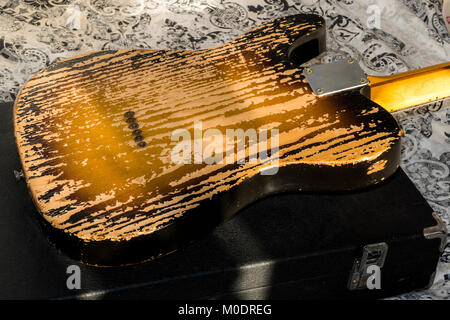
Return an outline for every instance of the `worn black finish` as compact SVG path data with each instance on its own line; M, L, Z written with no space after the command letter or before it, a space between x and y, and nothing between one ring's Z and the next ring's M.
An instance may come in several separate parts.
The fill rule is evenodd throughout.
M15 135L26 182L36 206L42 217L65 240L55 241L73 257L86 263L106 266L133 263L166 254L187 244L255 201L280 192L354 190L379 183L392 175L399 166L401 129L391 114L355 90L319 98L314 95L298 64L309 59L325 50L325 21L321 16L299 14L272 20L219 47L202 50L179 51L151 50L127 50L130 55L124 56L122 51L105 51L103 58L96 54L85 54L81 64L79 57L70 58L74 63L70 69L65 61L60 69L48 68L38 73L23 86L16 100L14 109ZM277 174L263 176L258 172L274 164L262 151L266 149L262 139L256 144L239 138L251 160L236 154L237 161L220 161L214 166L195 160L178 167L173 158L175 128L191 128L198 120L207 122L209 127L223 132L269 128L276 129L280 138L276 144L279 156L274 159L280 169ZM140 127L143 133L134 137L131 132ZM259 150L259 156L253 151L253 147ZM84 125L93 122L94 127Z
M378 298L425 287L435 269L439 256L439 239L424 240L423 229L435 224L428 204L401 170L381 185L352 193L328 194L297 193L274 196L255 203L196 243L158 260L126 267L99 268L83 265L60 252L49 240L40 223L24 183L15 181L13 170L20 167L15 149L10 112L5 112L6 116L0 119L0 182L0 246L0 298L69 298L78 295L90 298L153 298L157 299L196 298L356 298ZM382 290L347 291L347 282L354 259L360 256L364 245L384 241L390 245L382 276ZM81 267L81 291L71 291L66 288L66 267L75 263ZM11 110L12 105L0 105L3 110Z

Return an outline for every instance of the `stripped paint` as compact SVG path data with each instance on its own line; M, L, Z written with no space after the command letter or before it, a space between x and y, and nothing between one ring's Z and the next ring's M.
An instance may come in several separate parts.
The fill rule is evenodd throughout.
M386 166L387 160L381 160L376 162L370 167L369 168L367 174L369 175L379 171L382 170Z
M215 128L225 133L226 129L253 129L274 128L279 130L279 166L284 170L323 168L326 175L304 180L299 176L297 180L285 184L276 177L267 177L267 183L279 182L269 193L287 190L350 189L377 183L394 172L398 165L400 129L390 114L357 92L344 93L320 99L312 93L302 74L302 69L290 62L287 52L294 41L316 34L325 27L323 20L315 15L298 15L275 20L259 27L228 43L216 48L192 51L133 50L104 51L86 54L58 62L32 77L23 87L15 103L15 129L18 148L28 186L39 212L52 227L86 243L104 241L117 243L157 233L203 205L206 200L219 198L228 191L250 182L268 163L174 165L170 160L170 152L176 143L170 140L173 130L184 128L192 132L194 121L201 121L204 129ZM138 148L133 132L137 127L130 128L123 114L132 111L145 145ZM373 175L369 169L376 163L390 160ZM241 201L242 205L266 194L256 193ZM347 182L348 174L357 178ZM237 207L225 214L230 217Z

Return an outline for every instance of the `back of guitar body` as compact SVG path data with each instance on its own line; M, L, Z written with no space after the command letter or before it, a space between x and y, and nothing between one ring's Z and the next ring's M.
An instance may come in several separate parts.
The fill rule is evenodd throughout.
M189 51L135 50L103 51L86 54L57 62L32 77L23 87L15 103L15 135L24 173L32 197L49 230L58 237L59 244L74 257L88 264L109 265L132 263L164 255L197 238L247 205L270 194L296 190L350 190L375 184L389 177L399 165L401 129L389 113L357 91L350 91L320 98L313 94L298 64L325 50L325 28L323 19L314 15L297 15L278 19L252 30L233 41L212 49Z

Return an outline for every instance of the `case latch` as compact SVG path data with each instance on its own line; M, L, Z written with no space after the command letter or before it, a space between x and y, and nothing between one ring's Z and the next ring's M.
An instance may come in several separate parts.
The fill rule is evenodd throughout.
M350 290L363 289L367 287L367 281L371 274L366 271L369 266L375 265L381 268L383 268L386 257L388 249L388 245L383 242L379 243L367 245L363 248L363 253L361 259L355 259L352 270L349 280L348 287Z

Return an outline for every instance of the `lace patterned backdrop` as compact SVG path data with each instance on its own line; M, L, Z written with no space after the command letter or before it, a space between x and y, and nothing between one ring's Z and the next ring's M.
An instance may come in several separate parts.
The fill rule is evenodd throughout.
M377 75L386 75L448 61L450 56L450 39L441 16L441 0L180 0L5 0L0 0L0 101L13 101L19 89L30 76L54 61L85 52L102 49L139 48L166 49L196 49L213 47L233 39L259 24L277 17L303 12L320 14L326 19L328 31L327 36L328 52L320 58L323 62L349 57L357 59L368 74ZM419 189L432 207L449 227L450 220L450 103L442 102L394 114L406 131L402 155L402 167ZM450 299L450 247L447 243L446 250L439 264L435 283L431 289L403 295L393 299Z

